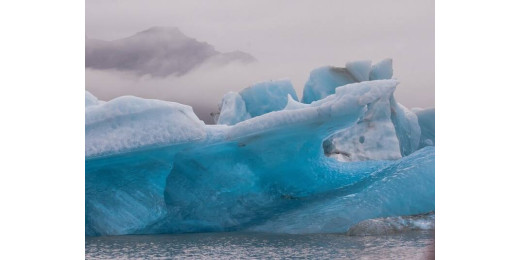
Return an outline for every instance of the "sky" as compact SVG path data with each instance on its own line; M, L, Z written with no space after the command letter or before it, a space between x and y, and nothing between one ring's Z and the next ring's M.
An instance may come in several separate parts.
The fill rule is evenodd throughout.
M243 1L234 0L216 1L192 0L188 1L86 0L86 37L104 40L114 40L126 37L155 26L176 27L186 35L211 45L219 52L243 51L255 57L257 62L245 65L235 63L224 65L206 64L181 76L154 77L109 70L86 69L86 89L102 100L108 100L124 94L173 101L191 105L200 118L208 122L210 112L217 111L217 104L226 92L239 90L261 81L281 79L290 79L299 97L312 69L326 65L343 66L347 61L371 60L375 63L385 58L393 58L394 77L401 81L395 93L397 101L410 108L419 107L435 107L435 55L434 0L422 0L308 1L304 0L260 1L255 0Z

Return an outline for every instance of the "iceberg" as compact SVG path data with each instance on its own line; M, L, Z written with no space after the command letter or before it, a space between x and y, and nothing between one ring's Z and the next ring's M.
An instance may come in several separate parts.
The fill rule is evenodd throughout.
M361 221L375 218L419 214L434 210L434 146L428 146L418 149L422 129L415 114L394 101L393 93L399 82L394 79L365 80L337 87L333 93L307 104L299 102L289 81L275 81L257 84L238 93L230 92L224 96L217 125L205 125L193 112L191 107L177 103L126 96L103 102L86 92L85 125L85 229L86 235L109 235L228 231L239 230L290 233L342 232ZM369 79L374 67L366 62L349 66L356 78ZM385 75L388 65L381 65L377 70L377 75ZM349 160L338 156L348 154Z

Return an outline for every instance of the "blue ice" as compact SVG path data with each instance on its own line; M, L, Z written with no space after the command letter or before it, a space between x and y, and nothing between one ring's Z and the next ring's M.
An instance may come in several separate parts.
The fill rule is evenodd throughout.
M432 117L427 112L415 114L396 102L393 93L399 82L393 79L369 80L371 73L388 77L388 64L376 69L367 62L349 65L356 78L367 79L337 87L334 92L309 104L300 103L289 81L264 82L238 93L227 94L223 100L220 119L228 122L216 125L205 125L193 112L191 107L177 103L126 96L103 102L86 92L85 159L86 200L85 225L86 235L114 235L248 230L253 231L293 233L345 232L351 226L362 220L381 217L418 214L434 210L434 146L427 146L418 150L421 140L431 138L431 133L421 134L422 129L435 130L431 126ZM347 162L326 152L349 153L352 159ZM335 142L326 142L339 135Z

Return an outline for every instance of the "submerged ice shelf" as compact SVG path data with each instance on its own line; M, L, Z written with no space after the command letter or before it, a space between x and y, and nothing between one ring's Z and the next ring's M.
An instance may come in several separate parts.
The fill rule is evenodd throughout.
M130 97L122 97L106 102L98 101L91 93L86 93L86 235L111 235L243 230L292 233L341 232L360 221L380 217L417 214L434 210L434 149L427 140L434 139L434 118L429 111L414 113L395 101L393 94L398 82L391 78L391 59L372 66L369 62L349 63L346 68L358 82L340 85L327 95L308 104L298 102L292 84L287 80L259 83L238 93L229 93L223 98L218 125L206 125L196 117L191 107L171 102ZM429 129L425 135L421 129Z

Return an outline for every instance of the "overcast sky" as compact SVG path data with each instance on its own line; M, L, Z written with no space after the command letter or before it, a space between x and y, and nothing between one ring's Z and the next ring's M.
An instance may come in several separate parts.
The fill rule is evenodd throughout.
M86 0L86 37L96 39L113 40L129 36L154 26L178 27L185 35L210 44L219 52L245 51L255 57L259 61L250 65L234 64L223 66L203 66L185 75L160 78L137 76L122 72L86 69L86 88L100 98L106 100L122 95L130 94L144 97L176 101L193 106L201 119L207 120L210 111L214 111L222 95L229 91L237 91L256 82L273 79L287 78L291 80L300 98L310 71L314 68L326 65L343 66L348 61L368 59L377 62L385 58L393 58L394 76L401 82L396 91L396 100L408 107L434 107L434 0L326 1L286 0L282 1L248 1L236 0L214 1L192 0L188 1Z

